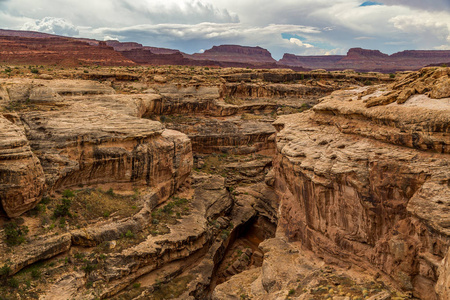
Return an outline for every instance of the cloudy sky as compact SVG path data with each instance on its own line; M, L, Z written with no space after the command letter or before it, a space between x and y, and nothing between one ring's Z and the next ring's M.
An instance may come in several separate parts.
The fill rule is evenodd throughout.
M373 1L355 0L198 0L51 0L0 0L0 28L30 30L72 36L93 38L101 40L112 39L123 41L134 41L150 46L173 48L189 53L200 52L215 45L228 44L237 44L251 46L260 46L269 50L277 60L285 53L304 55L345 54L348 49L354 47L377 49L389 54L403 50L418 49L450 49L450 0L377 0Z

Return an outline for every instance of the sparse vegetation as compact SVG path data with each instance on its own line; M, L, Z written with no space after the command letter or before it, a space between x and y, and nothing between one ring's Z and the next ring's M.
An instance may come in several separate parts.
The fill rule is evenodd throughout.
M28 227L24 225L19 225L15 222L10 222L4 225L5 238L5 241L8 246L14 246L19 245L25 242L25 238L29 231Z
M72 202L70 199L66 198L62 198L61 201L62 203L57 205L55 209L53 214L53 218L65 217L66 216L70 217L71 216L70 209Z

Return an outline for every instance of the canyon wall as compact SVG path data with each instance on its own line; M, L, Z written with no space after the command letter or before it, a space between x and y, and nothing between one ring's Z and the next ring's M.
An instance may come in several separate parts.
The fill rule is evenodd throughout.
M6 115L11 121L1 117L2 131L2 145L1 168L3 175L0 187L3 210L11 217L17 216L33 207L38 203L44 191L48 193L74 186L99 184L128 185L130 189L145 186L156 190L162 202L169 196L185 181L192 167L192 158L191 143L186 135L171 130L167 130L158 122L140 118L160 96L151 94L133 96L115 95L113 88L94 82L15 80L17 81L1 81L0 85L6 87L7 92L2 100L12 106L34 107L34 109L25 109L18 114Z
M425 95L415 95L402 104L394 103L387 106L366 107L370 99L379 97L381 93L375 89L360 89L336 92L324 99L310 111L297 115L282 116L274 123L279 131L277 135L277 155L274 162L275 186L280 198L279 230L283 231L290 241L300 241L305 248L313 250L317 255L345 261L368 268L375 268L386 274L404 291L410 291L420 299L439 299L435 289L440 293L440 299L447 299L448 268L442 261L449 251L450 239L448 206L450 197L450 158L448 154L450 113L450 92L444 88L446 96L439 99L432 99ZM449 68L433 72L430 77L448 81ZM415 83L420 86L420 75Z

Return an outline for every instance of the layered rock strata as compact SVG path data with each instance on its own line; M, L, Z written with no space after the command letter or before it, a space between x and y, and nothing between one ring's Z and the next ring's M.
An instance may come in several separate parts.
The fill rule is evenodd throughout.
M32 152L28 141L24 133L20 128L4 117L0 115L0 191L1 207L6 214L10 217L15 217L34 207L36 203L40 201L44 190L44 175L42 167L36 155Z
M33 83L29 81L17 82L7 82L8 98L3 100L12 105L20 104L26 107L20 114L21 130L3 117L1 126L5 126L4 165L8 166L10 175L2 177L5 193L2 197L3 206L10 216L15 216L33 207L42 195L44 178L49 193L58 189L80 185L89 185L101 183L124 184L150 187L159 190L163 200L173 193L189 174L192 164L191 142L184 134L166 129L158 122L140 118L160 96L146 95L131 97L113 95L114 90L104 85L90 82L57 81ZM15 199L24 199L13 205L23 207L15 210L9 202L13 194ZM10 163L12 159L21 161L15 166ZM38 110L27 109L36 105L43 108ZM94 96L87 102L85 98L93 94L102 96Z
M279 227L291 241L301 241L302 245L320 255L333 257L369 268L375 268L385 273L405 291L410 291L420 299L438 299L434 286L439 282L438 290L442 299L447 299L442 285L448 280L442 260L447 254L450 242L448 205L450 197L449 180L448 129L444 124L449 124L450 106L448 99L442 99L439 106L426 97L419 100L411 98L401 105L397 104L374 108L366 108L364 101L377 91L365 92L356 90L336 93L325 99L311 111L297 115L291 115L280 117L274 125L279 129L277 136L277 154L274 164L276 177L275 184L281 202Z

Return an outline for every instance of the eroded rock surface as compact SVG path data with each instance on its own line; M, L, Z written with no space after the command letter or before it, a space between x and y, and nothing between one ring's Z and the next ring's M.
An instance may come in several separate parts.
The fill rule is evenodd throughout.
M0 196L2 208L9 217L15 217L32 208L39 202L42 196L44 188L44 175L42 167L36 155L32 152L28 141L23 130L4 117L0 115Z
M450 192L449 185L448 128L437 124L447 124L450 116L450 107L444 98L443 106L435 106L425 98L417 108L407 103L367 109L363 99L357 99L358 91L334 94L308 112L298 115L283 116L274 124L281 130L277 135L277 156L274 163L276 176L275 185L280 196L281 206L279 225L291 241L298 241L316 253L320 253L367 267L374 267L386 273L406 291L411 291L418 297L424 299L438 299L434 287L439 278L438 268L448 249L450 232L448 226L450 218L447 209ZM421 131L416 126L423 126Z
M362 87L361 81L379 75L326 72L297 73L284 70L263 70L255 72L244 69L212 69L168 68L131 70L89 70L63 74L64 81L56 74L28 79L13 78L0 81L1 129L7 141L0 150L0 166L7 166L8 184L18 179L22 185L18 190L34 189L35 194L26 192L27 202L13 221L28 226L31 233L12 249L5 244L5 231L1 231L0 254L1 261L0 290L11 297L53 299L58 297L81 299L109 298L118 299L283 299L287 298L386 299L405 299L410 294L423 299L446 299L448 280L449 219L448 206L450 180L448 150L449 98L433 99L424 94L409 95L408 84L399 87L406 101L367 108L367 102L400 85ZM41 174L35 182L19 171L33 167ZM433 83L440 83L447 74L433 69ZM359 87L329 94L334 90L351 85ZM36 208L23 214L39 202L42 194L46 195ZM18 279L20 289L17 293L12 287ZM296 114L319 102L311 111ZM0 191L11 191L0 181Z

